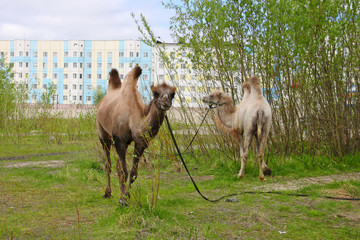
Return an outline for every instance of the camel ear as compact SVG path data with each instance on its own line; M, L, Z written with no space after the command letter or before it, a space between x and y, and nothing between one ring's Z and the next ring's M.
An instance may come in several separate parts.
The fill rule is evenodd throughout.
M177 89L176 87L170 87L171 91L175 93Z
M157 98L159 97L159 93L157 91L157 87L156 87L152 85L151 86L151 90L153 94L154 97Z

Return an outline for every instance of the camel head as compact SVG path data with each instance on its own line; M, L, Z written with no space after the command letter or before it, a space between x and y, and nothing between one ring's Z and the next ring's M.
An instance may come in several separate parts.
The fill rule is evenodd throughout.
M203 102L208 104L211 105L223 105L232 102L231 98L222 91L220 90L214 90L210 95L206 96L203 98Z
M166 111L169 110L172 105L173 100L175 95L176 89L176 87L169 86L169 85L164 82L164 83L156 85L156 86L151 85L151 90L153 94L154 98L153 101L156 107L162 111Z

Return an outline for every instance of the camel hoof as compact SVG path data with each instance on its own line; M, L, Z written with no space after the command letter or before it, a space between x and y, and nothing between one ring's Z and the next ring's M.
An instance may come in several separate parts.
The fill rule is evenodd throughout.
M265 168L263 171L265 176L271 176L271 174L272 172L270 168Z
M128 203L127 199L123 198L122 197L119 201L119 204L125 207L129 206L128 205L127 201Z
M245 175L238 174L237 177L239 179L243 178L244 176Z
M266 181L266 178L264 177L260 177L258 178L262 181Z
M111 193L105 193L102 197L103 199L110 198L111 198Z

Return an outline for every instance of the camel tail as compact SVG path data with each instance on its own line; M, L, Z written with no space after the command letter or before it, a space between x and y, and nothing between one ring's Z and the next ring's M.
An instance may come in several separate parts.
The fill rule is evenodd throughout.
M121 86L121 82L118 71L116 69L112 69L109 74L110 76L109 80L109 84L110 88L114 89L122 87Z
M263 130L264 116L264 111L263 109L259 109L257 112L257 136L258 136L260 140L263 133L262 130Z

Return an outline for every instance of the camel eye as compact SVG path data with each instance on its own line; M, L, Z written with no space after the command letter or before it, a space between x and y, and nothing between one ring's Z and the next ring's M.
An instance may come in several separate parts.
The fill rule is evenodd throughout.
M155 98L158 98L159 97L159 93L155 91L154 93L153 93Z

